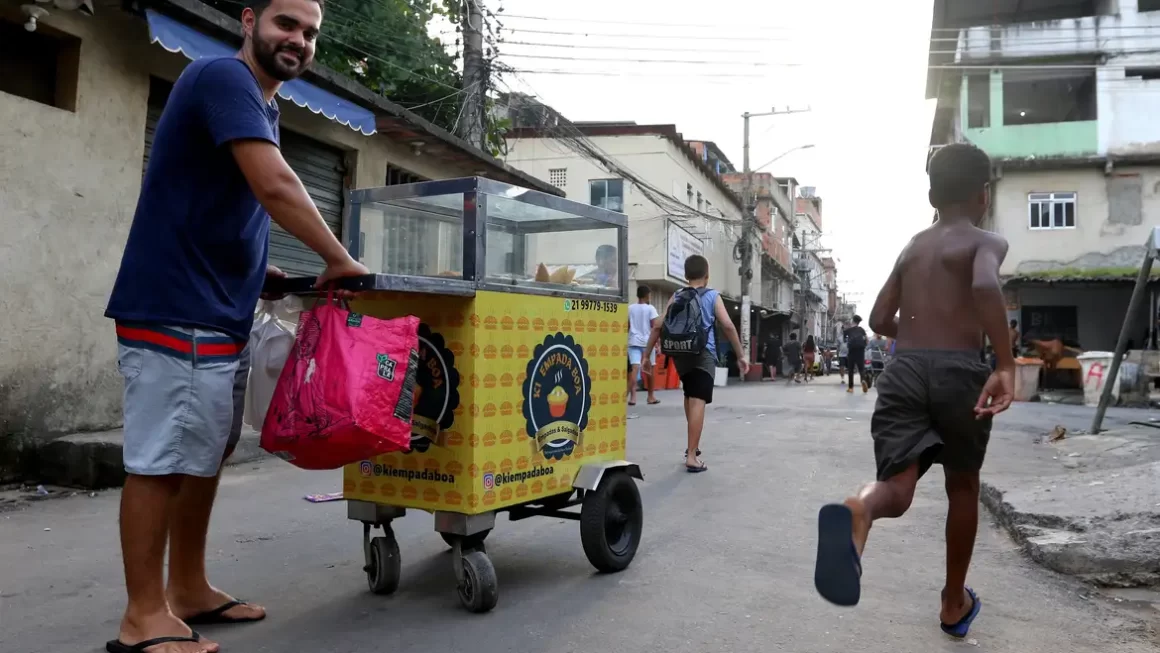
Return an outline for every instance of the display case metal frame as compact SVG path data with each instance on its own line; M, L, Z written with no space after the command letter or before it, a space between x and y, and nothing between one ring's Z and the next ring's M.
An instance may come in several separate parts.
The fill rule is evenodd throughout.
M628 264L627 217L623 214L534 190L479 177L467 177L352 190L348 194L345 246L358 259L362 208L365 204L459 194L463 194L463 278L377 273L352 284L351 290L386 290L470 296L477 290L485 290L565 297L628 301ZM617 230L618 290L616 294L596 293L550 286L544 287L499 283L486 278L488 224L501 225L517 236L521 232L533 234L594 229L593 221ZM515 221L488 215L488 207L491 197L498 197L575 216L571 219ZM517 247L522 247L522 239L516 238Z

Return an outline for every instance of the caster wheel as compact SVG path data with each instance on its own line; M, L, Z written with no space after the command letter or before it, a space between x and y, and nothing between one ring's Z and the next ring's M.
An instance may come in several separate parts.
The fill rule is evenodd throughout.
M371 541L369 549L369 558L366 570L369 589L373 594L386 595L394 593L399 585L401 573L401 559L398 544L393 534L389 533L385 536L376 537Z
M464 576L458 590L459 599L465 608L474 613L485 613L493 609L498 601L498 584L494 566L486 554L480 551L473 551L463 556L462 561Z
M622 471L611 471L605 474L596 490L586 494L582 505L580 525L583 549L590 563L600 572L609 573L621 571L629 566L637 551L642 533L643 515L641 498L635 482L630 476Z
M463 537L462 547L464 551L471 550L482 549L485 541L491 530L488 530L468 536ZM444 533L440 533L441 537L449 547L453 546L454 539L459 536Z

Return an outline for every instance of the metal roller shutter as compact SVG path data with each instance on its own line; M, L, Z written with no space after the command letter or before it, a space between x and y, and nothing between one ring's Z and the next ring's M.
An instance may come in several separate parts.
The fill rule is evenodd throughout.
M332 232L341 239L343 205L345 186L345 156L343 152L296 133L282 129L280 136L282 153L288 164L298 175ZM291 276L309 276L319 274L325 267L321 258L300 241L272 222L271 227L269 261ZM144 137L143 175L147 168L156 127L172 85L162 80L151 78Z
M296 133L284 130L280 134L282 154L289 165L298 175L330 229L341 241L342 219L345 180L345 156L343 152ZM307 276L320 274L325 266L321 258L300 241L272 222L270 240L270 263L280 268L291 276Z

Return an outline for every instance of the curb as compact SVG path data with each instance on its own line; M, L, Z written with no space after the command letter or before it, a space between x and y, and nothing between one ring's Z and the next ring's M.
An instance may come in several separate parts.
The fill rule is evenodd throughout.
M48 485L97 490L124 486L126 475L123 466L123 434L120 430L95 433L69 435L45 444L32 455L35 462L34 472L26 476ZM259 435L256 431L245 429L234 452L224 466L235 466L261 459L268 456L259 446Z
M1150 529L1115 528L1131 517L1116 513L1094 518L1083 524L1061 516L1021 512L1005 499L1005 492L986 482L982 482L980 496L982 503L1031 560L1053 571L1070 576L1101 587L1122 588L1160 585L1160 538L1141 537Z

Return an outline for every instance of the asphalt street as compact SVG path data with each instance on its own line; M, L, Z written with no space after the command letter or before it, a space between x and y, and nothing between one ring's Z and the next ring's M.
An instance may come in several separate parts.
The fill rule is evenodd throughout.
M270 618L260 624L203 629L228 652L403 653L441 651L504 653L771 651L889 653L977 650L1018 653L1160 651L1144 620L1076 582L1036 567L984 516L969 582L983 599L982 612L966 642L951 641L938 628L939 591L942 585L944 495L938 469L922 484L909 516L875 526L866 555L862 604L849 610L831 606L817 597L812 584L817 509L868 481L875 473L867 427L874 395L841 393L834 376L809 386L759 385L725 390L710 414L702 447L710 472L688 475L681 466L684 431L677 392L661 393L663 405L630 409L628 457L642 465L646 531L639 555L627 572L596 576L582 553L577 523L545 518L499 523L487 544L499 575L500 604L490 615L472 615L459 608L449 555L426 513L412 513L395 525L404 560L402 587L393 597L371 596L361 569L360 525L346 520L343 503L311 504L302 495L340 490L338 473L299 471L275 459L228 470L211 531L211 578L220 588L269 608ZM40 502L26 509L0 515L0 651L7 653L85 653L99 650L116 632L124 599L116 525L118 492Z

